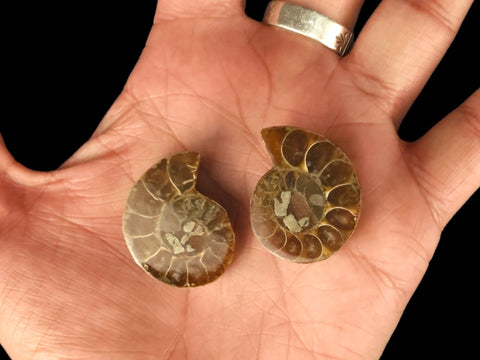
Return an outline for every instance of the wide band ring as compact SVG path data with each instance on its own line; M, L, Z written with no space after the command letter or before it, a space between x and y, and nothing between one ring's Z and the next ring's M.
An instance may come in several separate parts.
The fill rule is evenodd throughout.
M353 32L325 16L310 9L283 1L271 1L268 6L264 16L263 23L276 26L295 32L313 39L333 50L340 56L345 56L349 51L353 44Z

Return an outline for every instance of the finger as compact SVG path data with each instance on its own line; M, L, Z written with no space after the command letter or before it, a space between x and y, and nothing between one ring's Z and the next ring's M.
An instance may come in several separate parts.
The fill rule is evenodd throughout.
M431 207L434 216L442 229L453 215L480 185L480 90L477 90L471 97L458 108L435 126L417 142L412 144L409 150L411 168Z
M407 110L419 93L445 53L456 34L473 0L383 0L363 29L350 55L343 64L352 75L352 81L354 86L364 93L374 98L382 100L382 112L387 113L394 121L397 128Z
M204 17L228 17L234 15L238 15L243 13L244 5L245 0L204 0L200 1L192 0L158 0L155 18L158 19L166 19L168 20L181 18Z
M265 12L263 19L264 24L273 25L274 30L268 34L288 48L290 53L294 52L306 54L311 50L318 51L314 58L330 61L332 66L338 65L338 60L348 52L353 42L353 31L363 0L341 0L337 1L331 0L277 0L270 2ZM292 50L291 45L286 45L291 41L305 48L298 51Z

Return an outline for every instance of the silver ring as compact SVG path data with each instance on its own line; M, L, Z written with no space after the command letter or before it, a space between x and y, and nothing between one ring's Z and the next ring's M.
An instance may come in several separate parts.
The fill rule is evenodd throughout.
M265 24L277 26L303 35L320 42L324 45L333 50L340 56L345 56L349 51L353 44L353 35L352 31L337 23L325 16L310 9L283 1L271 1L266 10L263 21Z

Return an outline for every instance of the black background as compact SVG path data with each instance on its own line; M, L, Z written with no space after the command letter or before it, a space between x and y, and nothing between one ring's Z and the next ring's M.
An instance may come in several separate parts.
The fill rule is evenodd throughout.
M142 49L152 22L156 2L152 0L133 1L89 0L80 2L52 1L48 2L22 1L2 6L4 19L8 16L8 27L3 21L2 56L4 63L2 70L3 97L0 130L8 148L18 161L31 168L39 170L51 170L56 168L87 140L121 90ZM478 357L478 295L477 244L480 238L478 228L480 210L480 194L478 190L446 227L437 250L428 270L408 306L381 359L430 359L448 356L457 359ZM407 115L400 129L401 138L410 141L417 139L440 119L457 106L480 85L480 57L478 51L479 38L480 6L478 0L473 6L452 46ZM248 0L247 14L257 20L261 19L267 0ZM366 0L356 30L357 34L379 1Z

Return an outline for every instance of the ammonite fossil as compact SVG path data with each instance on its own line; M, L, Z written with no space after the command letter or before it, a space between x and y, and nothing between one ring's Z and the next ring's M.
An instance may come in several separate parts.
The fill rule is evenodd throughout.
M154 277L168 284L180 287L192 287L206 284L215 280L221 275L232 260L235 241L234 234L226 211L222 206L198 192L195 187L199 162L199 153L185 152L163 159L147 171L134 185L129 196L123 218L123 231L129 249L136 262L147 272Z
M251 222L254 233L268 250L279 257L295 262L306 263L326 259L341 247L353 232L358 220L361 200L359 182L351 162L342 150L326 138L298 128L290 127L273 127L262 130L262 136L275 166L259 180L251 200Z

